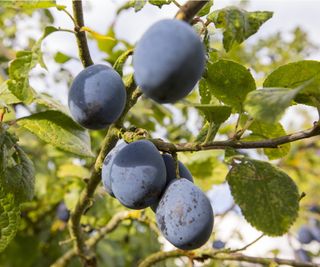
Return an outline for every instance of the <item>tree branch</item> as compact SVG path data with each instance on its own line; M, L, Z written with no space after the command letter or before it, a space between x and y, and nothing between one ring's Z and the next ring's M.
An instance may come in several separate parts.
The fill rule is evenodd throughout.
M92 248L96 246L98 242L102 240L106 235L114 231L120 224L121 223L126 220L135 220L143 223L148 225L152 229L156 231L156 227L152 225L152 222L147 218L145 218L141 217L142 213L141 211L123 211L114 215L105 227L99 229L95 235L88 239L85 243L88 248ZM65 254L54 263L50 266L53 267L63 267L67 265L70 261L71 259L77 255L77 251L75 248L71 248L73 249L68 250Z
M317 264L305 262L300 262L292 260L276 258L263 258L247 256L239 253L231 253L233 254L222 253L218 251L207 251L203 250L193 251L174 250L167 252L160 252L152 254L139 264L139 267L148 267L154 265L154 264L169 258L174 258L184 256L197 261L203 261L207 259L210 259L222 261L235 261L252 263L264 265L268 265L272 263L276 263L280 265L288 265L296 267L319 267L319 265Z
M197 1L189 1L184 4L180 9L175 16L176 19L184 20L185 21L190 22L193 18L209 0L199 0Z
M163 141L159 139L154 139L150 140L156 145L159 150L170 153L174 152L191 151L211 150L216 149L224 149L228 147L238 149L245 149L268 148L277 148L282 145L293 142L299 140L308 138L320 135L320 122L314 124L312 128L283 136L281 137L269 139L258 141L247 141L249 142L235 140L231 139L224 141L215 141L204 144L198 143L185 143L175 144Z
M76 24L75 29L79 53L79 56L84 67L87 67L93 64L90 54L86 37L86 33L79 30L84 26L83 10L82 7L82 1L80 0L73 0L72 2L73 8L74 20Z

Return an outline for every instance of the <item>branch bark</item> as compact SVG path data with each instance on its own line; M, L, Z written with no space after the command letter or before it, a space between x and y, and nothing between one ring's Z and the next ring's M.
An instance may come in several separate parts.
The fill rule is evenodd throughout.
M222 261L232 261L245 262L259 264L264 265L268 265L272 263L276 263L280 265L288 265L296 267L319 267L320 265L312 263L302 262L292 260L276 258L264 258L248 256L238 253L234 253L230 254L217 251L208 251L200 250L192 252L193 251L173 250L175 251L164 252L160 252L152 254L139 264L139 267L148 267L154 265L154 264L169 258L174 258L178 257L185 256L193 260L199 261L203 261L207 259L210 259Z
M150 140L155 144L160 151L173 153L174 152L199 151L203 150L224 149L228 147L238 149L245 149L268 148L277 148L282 145L293 142L299 140L309 138L320 135L320 122L316 122L312 128L283 136L281 137L269 139L258 141L248 141L248 142L230 139L231 140L219 141L215 141L207 143L185 143L175 144L163 141L159 139L154 139Z
M86 37L86 33L79 30L84 26L84 23L82 1L80 0L73 0L72 2L74 18L75 24L76 22L75 28L77 43L78 44L79 56L84 67L87 67L93 64L90 54Z
M209 0L198 0L196 1L192 0L194 1L189 1L184 4L180 9L175 16L176 19L184 20L185 21L190 22L193 18Z

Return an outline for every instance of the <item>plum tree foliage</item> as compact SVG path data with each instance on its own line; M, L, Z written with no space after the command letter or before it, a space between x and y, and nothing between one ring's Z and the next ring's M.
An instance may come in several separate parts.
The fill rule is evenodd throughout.
M85 25L86 11L82 7L82 1L72 1L72 10L53 1L30 1L2 1L0 7L0 266L20 267L65 266L181 266L199 264L206 266L243 266L247 262L256 265L318 266L320 251L320 167L319 119L313 121L303 107L308 106L311 112L320 114L320 61L309 59L317 47L310 41L306 32L299 28L293 29L291 41L278 33L246 43L246 39L263 29L263 24L272 18L272 11L245 11L241 5L217 9L212 0L188 1L183 5L171 0L133 0L116 3L115 21L125 16L126 12L139 12L152 4L160 14L164 5L169 5L177 11L175 18L160 20L149 27L135 45L119 37L113 22L104 34ZM236 205L243 217L236 215L240 221L246 221L264 236L287 236L292 248L292 257L247 257L245 249L259 240L242 247L233 247L233 242L219 235L221 219L233 212ZM78 58L60 51L59 43L55 54L50 53L42 43L51 41L51 34L71 34L77 42ZM226 199L212 200L212 187L226 185L232 194L232 207L221 213L213 212ZM303 124L285 127L282 123L283 114L293 106L303 120ZM68 108L58 100L56 89L58 84L68 88ZM34 37L19 26L30 19L36 33L43 31L43 35ZM55 20L56 11L72 22L74 27L66 28ZM234 239L246 240L246 234L237 230L229 235ZM77 75L71 75L75 63L84 67ZM92 59L88 42L100 52Z

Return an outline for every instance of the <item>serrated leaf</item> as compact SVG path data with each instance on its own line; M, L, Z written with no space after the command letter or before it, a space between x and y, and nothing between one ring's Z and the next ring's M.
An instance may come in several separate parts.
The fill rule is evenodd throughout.
M41 139L46 142L65 151L71 152L80 156L91 157L93 156L90 146L90 139L89 135L87 131L77 124L69 117L61 112L52 110L39 113L26 117L22 118L18 120L18 125L22 126L36 135Z
M57 52L54 57L55 62L58 62L56 63L62 64L68 62L71 58L71 57L61 52Z
M261 11L249 12L237 7L231 6L223 9L217 10L208 15L207 19L215 24L215 28L223 28L223 44L226 51L229 51L235 43L241 44L245 40L258 31L261 25L272 17L273 13L268 11Z
M291 105L293 100L298 93L304 88L299 87L294 89L284 88L265 88L258 90L253 91L248 94L244 103L245 110L254 118L260 120L264 120L270 123L280 120L285 110Z
M304 89L295 96L295 100L296 102L308 105L316 105L312 100L312 96L320 100L320 62L318 61L306 60L296 62L287 64L280 67L275 70L268 76L264 82L263 87L274 87L295 88L302 85L308 81L313 81L306 85Z
M283 127L280 123L277 122L273 123L269 123L265 121L262 121L254 120L252 124L251 124L249 128L252 132L250 136L252 141L253 140L270 139L286 135L287 134ZM268 157L271 160L284 157L285 156L289 153L291 146L289 142L288 144L284 144L280 146L277 148L266 148L265 147L264 152Z
M244 216L249 223L257 229L270 236L280 236L287 232L298 216L299 202L300 198L297 187L293 180L285 173L281 170L271 165L270 163L246 158L247 159L240 159L238 163L234 163L226 178L230 187L232 195L239 206Z
M2 127L0 135L0 187L9 193L13 194L15 199L19 203L25 202L31 200L34 194L34 188L35 176L33 164L29 158L19 146L17 143L17 139L14 136L7 132Z
M13 195L5 193L1 187L0 188L0 251L1 253L15 236L17 231L20 218L20 208L15 202Z
M205 117L208 122L212 122L216 124L220 124L227 120L231 114L232 109L228 106L220 106L209 104L195 104L194 107L199 110L203 113Z
M218 99L228 105L233 107L237 110L242 110L242 105L248 93L256 89L255 81L252 76L249 70L242 65L237 63L233 61L225 60L220 60L212 64L208 64L208 67L206 79L211 93L213 95Z
M210 10L214 3L214 0L209 0L204 6L197 14L197 16L201 17L207 15L210 11Z

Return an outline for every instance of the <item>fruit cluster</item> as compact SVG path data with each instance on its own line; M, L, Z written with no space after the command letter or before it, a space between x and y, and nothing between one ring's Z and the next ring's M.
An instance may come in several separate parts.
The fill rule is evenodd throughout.
M127 144L123 143L114 148L105 158L102 170L102 178L105 189L112 196L118 199L124 206L134 209L141 209L150 207L155 211L158 225L164 236L175 246L182 249L194 249L203 245L210 237L212 230L214 217L210 202L203 192L193 184L192 176L186 167L179 161L180 179L176 174L175 162L171 156L167 154L161 155L152 142L146 140L142 140ZM143 36L136 46L133 57L134 77L137 84L146 96L159 103L173 103L188 95L201 77L204 70L205 60L204 47L199 37L188 23L182 21L166 19L154 24ZM69 109L74 119L84 127L91 129L100 129L104 128L117 120L123 112L126 102L126 92L125 87L119 74L111 68L103 65L94 65L85 69L75 78L69 93Z
M314 241L320 243L320 221L316 217L320 215L320 206L316 205L312 205L308 210L316 216L310 218L308 224L306 225L301 226L297 234L297 238L300 243L304 245L309 244ZM296 251L296 257L301 261L311 262L311 258L309 255L307 251L302 248L300 248L300 249Z
M152 142L145 140L140 140L129 144L123 143L115 147L105 158L102 169L102 180L105 188L108 193L119 200L121 204L132 209L140 209L151 207L156 214L157 224L161 231L168 241L178 248L187 250L197 248L203 245L209 238L212 232L214 216L210 202L203 192L193 184L193 179L191 174L187 168L179 161L179 173L182 178L177 178L176 171L175 162L171 155L167 154L160 154Z

